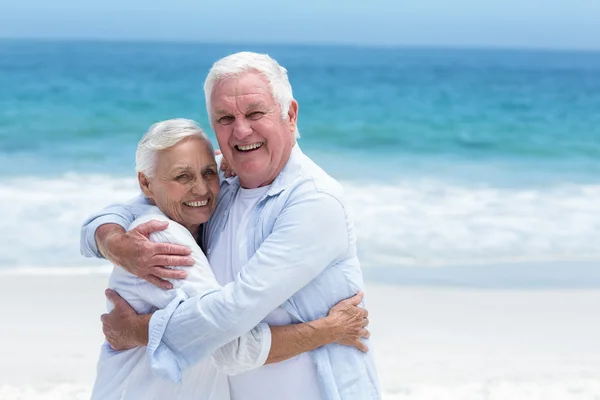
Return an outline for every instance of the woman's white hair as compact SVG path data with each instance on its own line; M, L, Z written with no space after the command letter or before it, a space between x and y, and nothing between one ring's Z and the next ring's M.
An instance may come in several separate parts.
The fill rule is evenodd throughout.
M190 137L198 137L205 141L211 152L214 153L213 145L205 133L195 121L181 118L159 121L152 125L139 142L136 152L136 171L140 172L149 177L153 176L157 160L157 153L162 150L168 149L183 140Z
M285 121L293 98L292 88L287 75L287 70L283 67L274 59L268 55L251 52L238 52L218 60L212 67L208 74L204 85L204 89L206 105L209 116L211 115L211 105L210 98L215 85L218 82L228 78L239 76L249 72L257 72L263 76L269 83L270 90L273 97L280 105L282 114L281 116ZM296 138L300 137L297 127L295 133ZM209 119L212 128L213 124L212 118Z

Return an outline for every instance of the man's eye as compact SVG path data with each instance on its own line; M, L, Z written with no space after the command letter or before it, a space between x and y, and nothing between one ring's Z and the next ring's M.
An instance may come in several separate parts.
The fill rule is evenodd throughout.
M264 114L264 112L258 111L254 111L256 112L252 112L247 115L247 118L252 120L256 120L261 118Z
M216 173L216 171L212 169L208 169L204 171L204 174L209 176L211 175L215 175Z
M229 124L233 122L234 118L233 116L224 116L222 117L221 117L216 121L220 124L225 125Z

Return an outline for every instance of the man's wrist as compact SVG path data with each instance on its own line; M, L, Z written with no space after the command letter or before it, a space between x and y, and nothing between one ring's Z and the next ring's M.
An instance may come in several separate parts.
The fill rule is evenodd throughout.
M96 242L98 250L104 257L110 261L115 262L113 254L109 249L113 248L113 243L116 243L114 239L125 233L125 231L123 227L117 224L111 224L104 224L97 228L95 235Z

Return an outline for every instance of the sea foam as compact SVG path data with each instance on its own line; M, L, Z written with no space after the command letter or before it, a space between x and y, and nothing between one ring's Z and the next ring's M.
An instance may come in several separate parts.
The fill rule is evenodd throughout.
M514 188L452 184L442 181L413 179L384 184L358 181L343 181L348 206L354 218L361 260L364 267L475 265L510 262L600 260L600 185L566 184L537 188ZM59 178L25 177L0 181L0 266L63 266L97 265L96 260L86 259L79 254L79 236L81 223L93 212L111 203L127 201L137 195L139 190L135 179L110 176L67 174Z

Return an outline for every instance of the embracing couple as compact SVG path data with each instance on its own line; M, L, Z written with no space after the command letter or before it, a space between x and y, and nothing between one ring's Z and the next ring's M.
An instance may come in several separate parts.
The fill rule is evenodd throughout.
M297 141L298 108L285 69L267 55L244 52L225 57L212 66L204 86L208 114L222 153L217 156L209 139L198 125L187 119L173 119L154 124L139 142L136 154L136 168L142 194L128 203L113 205L90 217L83 225L81 239L83 255L106 258L114 264L107 292L109 313L101 316L106 342L102 345L92 399L305 400L361 400L380 399L378 379L369 344L368 320L362 293L363 280L357 255L355 231L339 184L302 153Z

